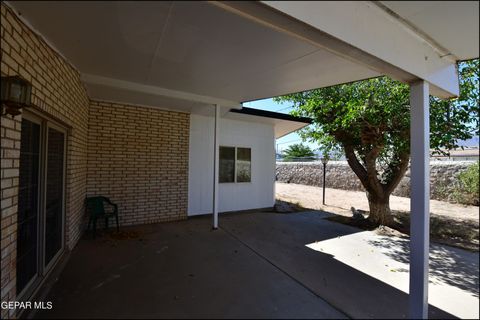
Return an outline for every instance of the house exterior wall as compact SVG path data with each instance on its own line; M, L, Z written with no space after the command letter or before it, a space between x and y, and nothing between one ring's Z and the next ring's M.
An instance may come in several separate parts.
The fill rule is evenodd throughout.
M66 244L69 249L76 244L81 234L81 223L84 211L83 203L86 190L87 162L88 96L81 82L79 73L24 23L2 2L1 7L1 76L19 75L32 83L32 102L38 110L47 116L64 123L69 129L67 140L66 205ZM16 297L16 253L18 194L21 128L21 114L13 118L9 116L1 116L1 278L1 301L13 301ZM1 309L1 319L15 317L15 312Z
M100 195L108 197L119 206L120 225L142 224L187 219L189 124L189 114L151 108L92 101L90 105L88 159L88 172L87 195Z
M221 118L220 123L220 146L246 147L251 149L251 183L219 183L219 212L225 212L270 207L274 205L274 181L275 169L274 130L273 125L261 123L239 121ZM213 159L213 141L214 121L213 117L191 114L190 119L189 183L188 210L188 216L211 213L212 209Z

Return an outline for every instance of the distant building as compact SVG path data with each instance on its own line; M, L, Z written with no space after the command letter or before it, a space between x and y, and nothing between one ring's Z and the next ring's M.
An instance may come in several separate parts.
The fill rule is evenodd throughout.
M478 147L467 147L462 150L463 149L456 149L448 151L450 155L449 156L441 155L431 155L431 160L434 161L479 161L480 151Z

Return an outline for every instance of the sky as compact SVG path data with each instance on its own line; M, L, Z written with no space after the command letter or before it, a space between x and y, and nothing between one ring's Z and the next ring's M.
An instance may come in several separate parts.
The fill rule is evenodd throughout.
M278 103L273 101L270 97L269 99L265 99L243 103L244 106L252 108L266 110L276 112L284 113L288 114L292 109L292 103ZM316 151L319 147L319 143L303 142L301 138L297 133L293 132L279 139L276 139L277 152L281 153L284 150L289 146L293 144L303 143L309 146L311 149ZM479 142L478 136L473 138L466 141L461 141L458 145L469 146L477 146L478 148Z
M272 101L274 100L270 98L249 102L243 103L243 106L251 108L259 109L288 114L292 109L292 103L279 103ZM277 152L281 152L280 153L291 145L294 144L302 143L302 138L296 133L294 132L276 140ZM318 143L304 142L303 143L307 145L312 149L315 150L319 148Z

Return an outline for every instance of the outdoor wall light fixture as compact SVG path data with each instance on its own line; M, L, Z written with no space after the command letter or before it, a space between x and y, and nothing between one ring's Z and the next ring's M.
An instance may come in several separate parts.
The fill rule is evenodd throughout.
M9 114L15 116L21 114L21 109L24 107L29 107L31 104L31 84L27 81L19 76L7 76L5 77L1 77L1 115Z

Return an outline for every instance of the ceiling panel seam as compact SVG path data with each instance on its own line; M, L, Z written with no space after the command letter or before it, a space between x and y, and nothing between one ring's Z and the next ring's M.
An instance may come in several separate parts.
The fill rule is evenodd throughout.
M169 6L166 19L162 28L162 31L158 40L151 60L146 79L147 83L150 79L153 67L153 65L156 59L162 45L165 34L168 27L171 15L172 9L174 4L175 3L171 2L170 6Z

